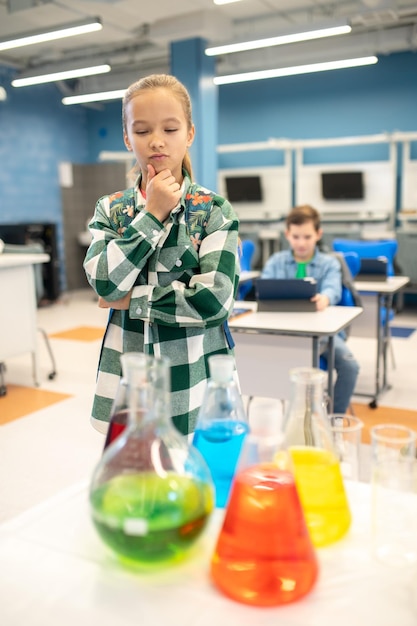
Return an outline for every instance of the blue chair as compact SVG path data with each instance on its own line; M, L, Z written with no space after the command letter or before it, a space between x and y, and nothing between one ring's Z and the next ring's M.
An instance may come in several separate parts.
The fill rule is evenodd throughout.
M241 270L246 271L250 271L252 268L252 262L255 250L255 244L252 240L246 239L242 240L240 250L240 266ZM241 284L238 289L237 299L242 301L252 288L252 281L248 281Z
M394 267L394 259L398 248L398 244L396 240L392 239L373 241L343 239L333 239L333 250L337 252L354 252L358 255L360 259L367 258L373 258L386 257L388 262L388 276L392 276L395 274Z
M394 239L390 239L371 241L363 240L333 239L333 250L341 252L356 252L360 259L367 258L376 258L385 257L388 263L387 268L387 273L389 277L395 275L394 261L398 246L398 242ZM387 345L389 346L394 368L395 368L395 360L392 347L391 336L389 330L389 324L394 318L394 312L392 306L392 301L390 301L387 307L382 307L380 312L381 316L381 325L383 330L388 324Z

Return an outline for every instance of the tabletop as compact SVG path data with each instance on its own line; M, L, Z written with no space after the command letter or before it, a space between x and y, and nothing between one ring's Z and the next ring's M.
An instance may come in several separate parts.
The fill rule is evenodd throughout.
M254 270L241 270L239 277L239 283L241 284L250 281L259 277L260 275L260 271Z
M391 568L376 561L370 550L370 484L347 482L347 491L353 519L352 527L344 538L331 546L317 550L320 570L318 581L310 593L294 604L271 608L248 607L230 600L221 594L209 580L209 563L222 521L223 512L217 509L200 541L182 564L150 572L130 570L120 564L99 538L90 520L88 504L88 481L65 490L55 497L0 526L0 612L2 626L73 626L77 623L106 626L158 626L166 623L170 626L277 626L353 626L394 626L414 626L417 622L417 574L414 568Z
M398 291L403 287L409 283L409 277L405 276L389 276L386 280L382 281L355 281L354 284L356 288L359 292L376 292L382 294L392 294Z
M30 265L45 263L49 262L50 258L48 254L43 253L35 254L28 254L2 253L0 256L0 268L12 267Z
M255 312L230 319L229 326L234 331L271 333L282 334L292 334L310 336L324 336L337 333L348 325L362 313L362 307L357 307L328 306L324 311L302 312ZM236 303L236 307L245 308L245 301ZM251 302L247 309L251 309L255 307Z

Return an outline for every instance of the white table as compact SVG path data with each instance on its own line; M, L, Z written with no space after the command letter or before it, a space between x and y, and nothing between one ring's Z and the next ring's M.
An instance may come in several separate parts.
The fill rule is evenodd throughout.
M239 280L239 284L242 284L246 282L250 281L259 277L261 272L256 270L242 270L240 273Z
M48 254L24 254L2 253L0 257L0 291L2 302L0 309L0 362L4 362L8 358L14 357L26 353L31 353L32 357L33 374L35 385L39 384L37 352L37 322L36 318L37 310L35 288L34 265L47 262L51 259Z
M415 570L390 568L375 561L370 551L370 488L368 484L352 483L348 489L353 519L352 527L345 538L329 547L317 551L320 570L318 582L309 594L294 604L271 608L252 608L227 599L210 583L209 564L223 516L219 510L212 516L211 523L188 559L180 565L151 573L143 573L124 568L101 541L91 523L87 499L87 484L76 485L41 505L0 526L0 613L2 626L72 626L79 623L100 626L256 626L415 626L417 622L417 579Z
M242 393L249 396L259 396L277 398L283 400L289 399L289 370L294 367L308 366L319 367L319 339L324 336L329 336L328 383L328 393L331 404L333 399L334 336L349 325L362 313L361 307L345 307L333 306L319 312L255 312L232 319L228 322L235 341L235 356ZM256 302L236 302L236 307L256 309Z
M405 276L393 276L384 281L355 281L355 286L361 296L364 311L362 316L352 324L351 335L361 337L374 337L376 342L375 383L374 390L370 393L355 391L355 395L362 395L371 397L370 407L376 408L378 399L381 393L390 388L387 370L387 350L389 339L389 327L388 312L391 308L394 294L398 292L409 282L409 278ZM387 311L387 323L382 327L381 320L381 311L384 306Z

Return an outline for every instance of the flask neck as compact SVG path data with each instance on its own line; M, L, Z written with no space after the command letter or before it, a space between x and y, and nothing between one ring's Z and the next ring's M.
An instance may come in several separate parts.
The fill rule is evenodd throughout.
M141 353L127 353L121 356L123 376L126 379L129 415L128 422L130 426L136 426L151 422L164 420L169 422L170 417L169 386L170 388L169 365L167 359L158 359L152 356Z
M302 375L292 375L290 402L287 409L285 432L288 445L298 445L321 446L322 436L322 429L329 430L328 418L326 409L324 389L324 376L314 374L320 370L312 370L309 376L304 370Z

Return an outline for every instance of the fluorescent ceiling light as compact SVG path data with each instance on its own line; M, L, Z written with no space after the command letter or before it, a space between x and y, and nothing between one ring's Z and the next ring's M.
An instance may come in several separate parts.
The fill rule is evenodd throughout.
M62 102L64 105L81 104L85 103L103 101L117 99L122 99L127 89L120 90L102 92L73 96L63 97Z
M40 31L33 31L21 35L17 35L0 40L0 51L2 51L25 46L54 40L101 30L102 26L101 21L97 18L80 21L67 24Z
M375 55L366 57L326 62L282 68L267 70L256 71L217 77L213 79L214 84L221 85L256 80L296 75L301 74L340 69L363 66L377 63L378 59Z
M213 0L214 4L218 5L222 5L237 2L241 0Z
M328 37L351 33L351 27L348 25L342 25L295 33L269 38L219 46L207 48L204 53L209 56L216 56L216 55L233 53L263 48L273 46L289 44L304 41Z
M26 77L14 79L10 84L14 87L21 87L39 84L82 77L106 73L111 71L111 67L107 64L101 65L56 72L42 75Z

